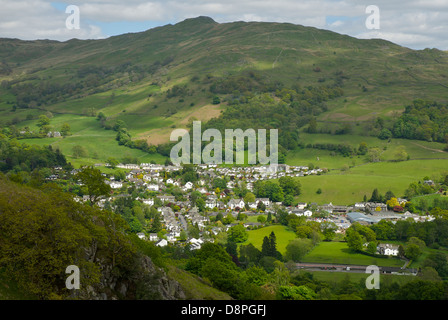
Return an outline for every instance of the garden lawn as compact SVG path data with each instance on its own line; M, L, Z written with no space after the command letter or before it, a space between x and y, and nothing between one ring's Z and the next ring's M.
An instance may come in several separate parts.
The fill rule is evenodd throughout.
M249 236L247 240L240 245L246 245L251 243L257 248L261 251L263 239L266 235L268 238L272 231L276 235L277 245L277 250L283 255L286 251L286 247L290 241L296 238L295 233L289 230L286 226L280 225L274 225L270 226L267 226L259 229L253 230L248 231Z
M301 262L345 264L358 265L371 265L395 267L399 267L403 266L404 262L396 258L379 258L357 253L352 253L349 249L346 242L321 242L303 258Z

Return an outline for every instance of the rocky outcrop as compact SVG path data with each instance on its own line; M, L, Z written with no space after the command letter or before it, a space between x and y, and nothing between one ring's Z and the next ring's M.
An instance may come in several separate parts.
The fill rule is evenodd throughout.
M156 266L148 256L139 256L136 260L135 269L131 272L126 272L125 274L117 275L117 271L111 264L101 260L97 257L94 262L101 268L101 277L99 282L93 286L88 286L79 290L74 290L70 298L74 299L89 300L181 300L187 298L180 284L176 281L168 277L164 269Z

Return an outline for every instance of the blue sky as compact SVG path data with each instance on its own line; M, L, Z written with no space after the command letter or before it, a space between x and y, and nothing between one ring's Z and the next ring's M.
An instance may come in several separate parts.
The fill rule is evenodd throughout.
M70 2L57 2L46 0L0 0L0 37L17 38L26 40L49 39L64 41L72 38L87 39L97 39L132 32L138 32L170 23L174 24L188 18L200 16L209 16L218 22L249 21L286 22L325 29L360 38L382 38L413 49L436 48L448 51L448 0L415 0L401 1L377 0L373 2L364 0L210 0L126 0L70 0ZM372 4L376 5L380 11L381 28L377 31L366 28L365 21L368 16L365 9ZM66 20L69 15L64 11L68 5L77 5L80 11L80 29L70 31L66 26Z
M81 23L89 25L94 25L100 28L104 36L113 36L133 32L141 32L162 25L168 24L169 22L164 23L152 21L128 21L124 20L120 21L115 21L107 22L97 21L90 19L81 19ZM69 4L67 3L56 2L52 2L50 5L59 11L65 13L66 9Z

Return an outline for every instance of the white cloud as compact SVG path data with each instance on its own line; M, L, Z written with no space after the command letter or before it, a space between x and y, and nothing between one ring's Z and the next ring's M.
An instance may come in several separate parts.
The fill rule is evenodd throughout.
M44 39L65 40L73 38L86 39L104 38L104 36L98 27L85 23L81 19L81 27L78 31L77 29L69 30L66 26L66 20L70 15L55 9L48 1L42 0L35 0L31 1L17 0L13 2L4 0L0 0L0 7L3 9L0 12L0 37L17 38L25 40Z

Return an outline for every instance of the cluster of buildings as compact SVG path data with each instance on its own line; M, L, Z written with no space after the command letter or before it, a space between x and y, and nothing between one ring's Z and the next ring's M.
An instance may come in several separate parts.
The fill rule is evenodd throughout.
M253 183L260 180L277 179L285 176L296 177L321 174L326 171L322 169L311 169L305 166L291 166L284 164L261 166L249 166L219 167L215 164L198 164L196 170L200 176L212 178L217 177L227 177L231 180L227 183L227 188L231 188L235 187L238 181L244 181L249 190L253 190ZM191 190L193 186L192 182L181 185L180 181L170 178L166 179L160 174L163 172L170 172L183 169L179 166L175 166L143 163L139 165L133 164L118 164L117 168L130 170L126 177L126 181L132 183L137 183L141 180L140 184L145 186L152 191L162 191L167 184L172 184L181 187L183 191ZM114 182L114 188L121 188L118 182ZM201 179L198 184L205 186L205 180ZM109 165L107 164L95 164L98 166ZM142 178L136 178L139 174Z
M260 204L263 204L263 214L270 212L275 215L279 205L290 214L301 215L312 221L334 223L338 229L336 232L344 233L347 228L354 222L370 225L378 222L384 219L394 221L411 218L417 221L424 221L434 219L429 216L420 216L407 212L400 214L389 210L385 203L360 202L350 206L329 204L320 205L313 203L300 203L296 206L286 207L281 203L274 203L267 198L256 198L255 201L246 203L243 199L228 198L227 194L223 191L217 192L213 188L211 182L214 178L226 178L226 187L230 190L239 185L241 181L245 181L247 189L252 190L254 183L259 180L277 179L283 176L301 176L324 173L321 169L310 170L306 167L282 165L274 166L230 167L219 167L215 165L198 165L196 171L199 175L199 180L194 184L190 182L182 183L180 179L167 178L167 173L181 169L181 167L152 164L128 165L118 165L119 168L128 170L123 181L117 181L111 177L108 182L112 189L120 189L124 187L133 185L147 190L156 192L154 197L136 199L149 206L153 206L156 202L167 233L161 239L155 234L146 235L139 232L139 237L155 242L159 246L164 246L177 241L181 236L182 230L187 231L188 222L200 228L201 232L199 238L181 239L188 243L192 249L198 249L210 237L202 237L206 232L217 235L220 231L216 227L204 229L210 224L210 216L216 216L219 212L232 215L235 219L239 211L249 215L260 214ZM200 213L190 200L190 191L197 191L204 195L206 213ZM177 200L175 196L164 191L171 185L179 187L184 192L183 201ZM382 253L395 255L396 248L385 247L379 249ZM263 223L255 222L244 224L247 228L259 227ZM106 198L99 202L100 206L104 205ZM179 206L177 212L172 211L174 206ZM404 203L406 199L398 199L399 203ZM233 225L225 225L224 231Z

